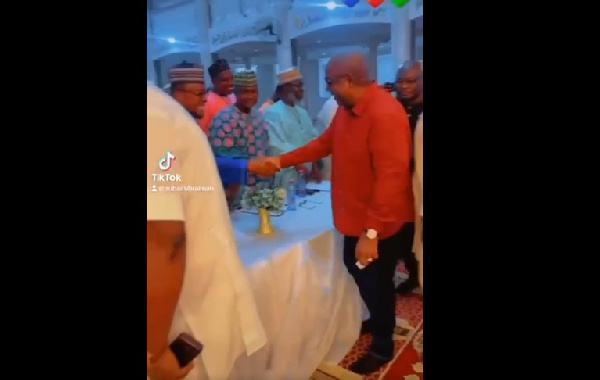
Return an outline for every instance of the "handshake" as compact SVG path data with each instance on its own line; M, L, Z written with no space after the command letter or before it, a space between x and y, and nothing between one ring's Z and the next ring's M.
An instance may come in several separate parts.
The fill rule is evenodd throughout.
M258 159L251 160L248 164L248 171L253 174L257 175L261 177L272 177L281 170L280 161L279 157L267 157Z

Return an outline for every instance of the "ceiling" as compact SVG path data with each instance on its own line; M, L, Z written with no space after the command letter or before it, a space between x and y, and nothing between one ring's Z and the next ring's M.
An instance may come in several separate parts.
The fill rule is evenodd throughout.
M276 54L276 44L271 42L254 42L250 43L240 43L232 45L218 51L219 56L232 61L240 61L244 57L274 57Z
M390 24L378 23L364 23L360 24L351 24L334 26L322 29L299 36L296 40L299 48L317 44L325 46L329 45L333 46L366 45L371 41L384 42L389 42L391 30Z
M149 36L148 49L154 51L161 51L176 45L183 51L196 49L198 36L197 27L197 19L195 15L195 0L147 0L148 12L161 11L156 17L149 18L148 32ZM332 54L336 48L342 48L362 46L366 47L371 43L376 42L380 44L380 50L385 49L389 50L389 44L391 28L389 23L364 23L333 26L305 34L298 37L295 43L301 56L310 55L324 56ZM239 61L244 57L271 60L276 59L276 44L271 42L236 43L220 50L219 55L233 61ZM416 33L422 35L423 18L422 16L415 19ZM302 5L310 4L302 0ZM176 40L175 44L168 39ZM226 2L231 0L215 0Z
M150 11L161 10L178 7L179 6L183 4L192 2L194 0L147 0L147 10Z

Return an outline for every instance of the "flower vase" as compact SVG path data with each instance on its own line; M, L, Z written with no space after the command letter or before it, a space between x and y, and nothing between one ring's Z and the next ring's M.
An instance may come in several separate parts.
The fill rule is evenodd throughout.
M272 226L271 221L270 214L268 210L264 208L259 208L258 212L259 218L259 226L258 233L261 235L270 235L274 233L274 230Z

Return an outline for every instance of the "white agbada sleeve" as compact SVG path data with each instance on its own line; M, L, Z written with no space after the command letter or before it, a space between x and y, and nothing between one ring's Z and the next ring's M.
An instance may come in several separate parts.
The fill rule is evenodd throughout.
M159 175L165 173L159 169L158 163L161 158L165 157L167 151L175 148L175 144L172 140L172 135L168 134L169 127L164 125L166 120L154 117L149 117L147 125L147 187L148 191L147 196L147 220L164 221L184 221L183 199L180 193L172 193L159 191L160 182L155 181L153 175ZM177 171L174 167L173 174Z
M169 216L175 217L175 200L177 196L181 199L186 231L186 265L182 289L168 339L173 340L182 332L190 333L204 345L204 351L195 359L196 365L185 380L215 380L227 379L235 363L240 357L254 353L266 344L266 336L256 306L247 275L238 255L235 237L222 185L214 158L206 136L184 109L171 98L159 90L148 87L148 135L157 136L156 141L149 139L149 145L157 144L151 151L159 153L165 148L165 152L156 157L148 158L149 173L168 149L176 157L174 165L168 172L181 175L181 182L165 184L188 188L175 193L165 193L155 199L171 205ZM150 201L153 205L159 202Z
M319 113L317 117L316 127L321 134L328 128L332 121L337 111L338 105L334 97L332 95L325 103Z
M206 136L191 119L181 128L185 146L181 155L184 160L181 173L183 186L212 188L212 191L196 192L187 192L183 194L185 209L187 244L186 271L176 319L179 314L192 332L204 345L201 359L210 380L221 380L227 378L236 361L240 356L251 355L266 344L266 336L256 308L254 297L244 268L238 255L236 240L224 192L215 159ZM173 337L180 333L175 319L172 330Z

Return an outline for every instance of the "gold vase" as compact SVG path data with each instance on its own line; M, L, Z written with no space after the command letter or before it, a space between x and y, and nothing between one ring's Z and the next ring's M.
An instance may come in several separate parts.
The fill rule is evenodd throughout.
M271 224L270 214L268 210L263 208L259 208L258 212L259 218L259 226L258 233L261 235L268 235L273 234L274 230Z

